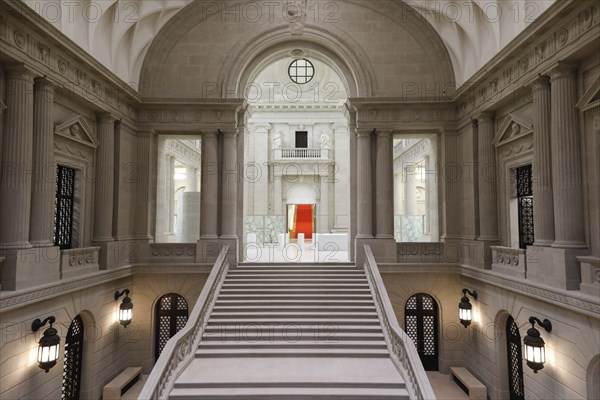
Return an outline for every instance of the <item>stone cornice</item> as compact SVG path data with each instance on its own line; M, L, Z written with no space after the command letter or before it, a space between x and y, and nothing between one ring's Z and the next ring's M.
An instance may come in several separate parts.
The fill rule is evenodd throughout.
M421 102L407 101L401 98L353 98L348 100L348 108L355 111L357 115L357 123L359 127L369 128L386 129L399 128L398 123L407 123L429 125L443 125L456 122L456 109L453 103L446 101L425 101Z
M458 106L459 117L463 119L491 108L496 104L512 95L519 95L520 90L530 85L540 74L544 75L561 61L567 59L576 52L598 41L598 35L600 31L600 6L596 1L583 0L579 1L558 1L529 27L501 51L467 82L460 87L454 99Z
M181 132L188 132L193 131L200 132L204 130L231 129L236 129L238 125L238 110L246 105L243 99L236 100L220 101L215 102L189 101L182 103L177 100L162 102L154 102L146 103L140 106L138 120L140 127L145 127L159 131L179 130Z

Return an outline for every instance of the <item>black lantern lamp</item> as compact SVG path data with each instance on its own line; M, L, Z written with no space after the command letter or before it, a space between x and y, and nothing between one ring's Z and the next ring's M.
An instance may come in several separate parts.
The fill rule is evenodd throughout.
M468 294L476 300L479 297L476 290L471 291L465 288L462 290L463 296L459 304L459 315L460 323L466 328L471 324L472 320L472 305L467 295Z
M60 338L58 335L57 331L52 325L55 321L55 316L50 316L42 321L39 319L34 320L32 324L32 331L36 332L43 326L49 323L50 327L44 331L43 335L38 343L38 347L37 360L39 367L47 373L57 362L59 356L60 344Z
M545 341L541 338L540 333L535 327L535 323L544 328L548 332L552 332L552 324L547 318L543 322L537 318L532 316L528 319L532 326L527 332L527 336L523 339L525 356L527 364L535 373L544 368L545 360Z
M128 296L130 292L128 288L120 292L116 290L114 297L117 301L121 296L125 295L125 297L120 305L119 310L119 320L120 324L126 327L131 323L132 319L132 314L133 304L129 296Z

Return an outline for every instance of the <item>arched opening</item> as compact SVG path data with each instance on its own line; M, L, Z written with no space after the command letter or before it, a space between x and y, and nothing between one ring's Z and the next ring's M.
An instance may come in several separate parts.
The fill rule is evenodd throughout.
M589 364L587 371L587 399L600 399L600 355L596 355Z
M157 302L155 308L155 359L157 360L168 341L180 330L186 325L188 318L188 305L185 299L181 296L174 293L163 295Z
M70 325L65 339L64 356L63 376L62 383L62 394L61 398L64 400L77 400L80 398L83 363L84 339L84 326L82 318L78 315L73 320Z
M244 155L244 165L250 166L251 177L244 182L244 259L248 262L324 262L348 262L350 211L350 134L345 106L348 95L348 84L341 69L327 56L310 48L287 48L272 52L262 60L253 61L253 70L243 74L247 82L245 96L248 106L245 124L247 128Z
M525 400L524 389L523 367L522 356L522 344L518 326L515 322L512 316L509 316L506 323L506 343L508 363L508 373L510 400Z
M438 304L432 296L426 294L420 293L409 298L405 306L405 330L408 335L413 341L424 367L428 371L437 371L439 368L439 311Z

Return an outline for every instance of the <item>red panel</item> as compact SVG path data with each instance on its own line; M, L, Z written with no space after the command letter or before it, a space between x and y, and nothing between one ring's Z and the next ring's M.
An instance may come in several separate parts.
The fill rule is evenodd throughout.
M296 212L296 238L299 233L304 233L305 239L312 239L313 231L313 205L298 205Z

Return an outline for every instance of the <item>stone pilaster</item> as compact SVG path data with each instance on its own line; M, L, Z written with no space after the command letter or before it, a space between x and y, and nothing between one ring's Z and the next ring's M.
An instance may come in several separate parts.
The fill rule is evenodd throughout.
M114 155L115 125L116 119L113 115L106 113L102 113L97 116L97 133L100 144L97 150L96 159L95 194L94 229L94 242L110 242L114 240L112 235L114 190Z
M202 134L202 162L201 215L201 238L206 239L218 239L218 192L219 188L218 169L218 141L216 132L208 132Z
M54 96L54 85L46 79L36 79L34 88L33 153L34 172L32 186L32 196L30 230L30 242L35 247L47 247L53 245L54 208L56 166L54 162L54 129L53 118Z
M317 210L318 216L318 232L325 233L330 233L330 221L329 206L330 202L329 189L328 174L320 174L320 206Z
M541 75L533 84L534 130L533 134L534 144L533 188L534 204L534 214L535 246L551 246L555 238L553 195L552 182L551 125L551 94L549 78Z
M151 179L155 177L153 173L152 167L155 160L151 160L154 153L152 151L154 139L154 131L137 132L137 155L138 177L135 194L136 201L135 214L135 223L134 230L136 239L143 239L141 240L151 239L153 235L150 223L152 219L151 214L153 200L150 195L151 191Z
M586 248L584 225L583 194L581 166L581 152L578 126L577 93L577 67L571 64L559 63L559 65L550 72L551 80L551 143L552 165L552 179L555 231L555 240L552 246L562 248Z
M357 130L357 223L357 239L368 239L373 238L373 223L372 219L373 215L372 171L371 158L371 135L373 131L369 130Z
M377 230L376 239L394 239L394 218L393 211L394 207L393 190L394 185L393 178L393 139L391 131L377 132L376 167L376 226Z
M478 184L479 188L478 192L479 198L479 241L493 242L499 240L498 236L497 191L498 169L493 141L495 134L495 115L492 113L484 113L477 116L478 124Z
M239 172L237 162L237 131L222 132L223 140L223 157L222 180L221 224L221 237L225 239L237 239L237 192Z
M442 239L454 239L459 235L460 213L460 208L458 204L459 194L459 182L461 178L461 174L458 167L458 138L456 132L451 132L445 132L442 139L444 148L442 155L444 168L440 171L443 182L443 197L444 206L442 209L444 213L443 220L444 225Z
M175 182L175 163L176 159L174 155L169 155L168 160L167 169L168 167L167 183L168 193L167 197L168 201L168 229L169 235L175 235L175 189L176 191Z
M31 247L30 242L31 190L32 186L31 177L33 165L32 155L33 149L33 93L34 77L32 72L22 66L12 66L6 69L6 110L4 114L4 125L2 153L2 170L0 180L0 247L7 249L18 249Z

